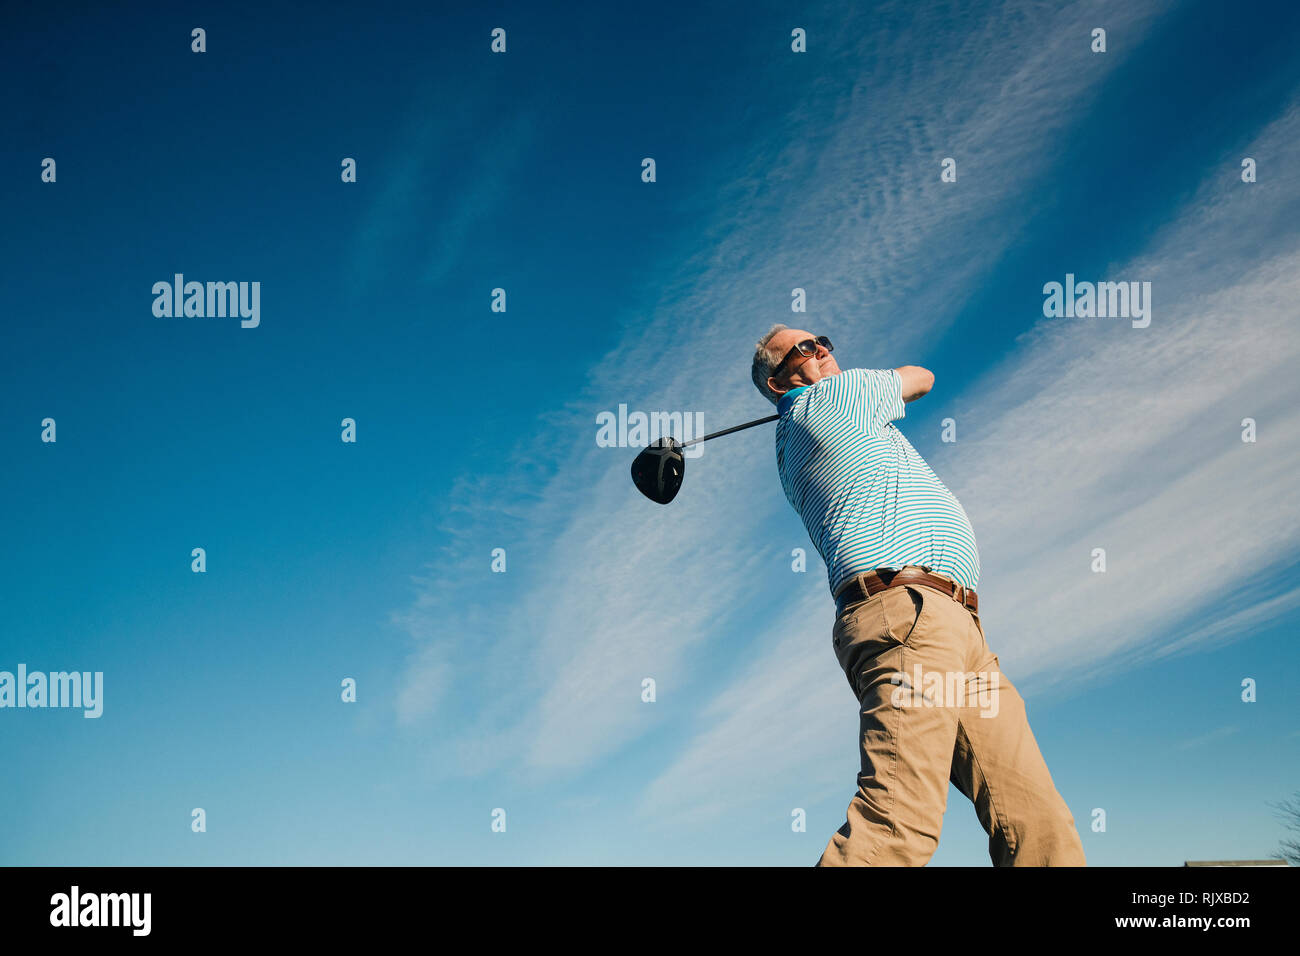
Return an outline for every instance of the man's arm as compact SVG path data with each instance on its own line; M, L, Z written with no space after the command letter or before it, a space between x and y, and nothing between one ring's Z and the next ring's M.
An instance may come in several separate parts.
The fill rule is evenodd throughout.
M933 386L935 379L933 373L923 367L915 366L905 366L895 369L901 379L902 386L901 390L904 403L910 402L927 394Z

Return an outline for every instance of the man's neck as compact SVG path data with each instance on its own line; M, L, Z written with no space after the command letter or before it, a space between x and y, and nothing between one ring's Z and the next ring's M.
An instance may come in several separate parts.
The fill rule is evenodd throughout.
M791 407L796 395L811 386L809 385L801 385L793 388L784 393L778 401L778 413L783 414Z

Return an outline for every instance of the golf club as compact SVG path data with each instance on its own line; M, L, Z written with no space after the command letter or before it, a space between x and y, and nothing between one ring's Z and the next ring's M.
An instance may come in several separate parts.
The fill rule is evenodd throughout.
M684 477L685 459L681 452L686 447L734 432L777 420L778 414L729 428L683 443L671 437L659 437L633 459L631 473L634 484L649 499L660 504L667 504L673 500L680 489Z

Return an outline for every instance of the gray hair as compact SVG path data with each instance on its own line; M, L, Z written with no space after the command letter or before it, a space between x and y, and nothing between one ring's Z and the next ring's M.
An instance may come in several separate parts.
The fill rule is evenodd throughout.
M780 364L782 356L773 356L769 350L769 342L778 334L788 328L782 324L775 324L757 343L752 364L752 379L759 391L774 405L778 403L781 396L769 388L767 381L776 367Z

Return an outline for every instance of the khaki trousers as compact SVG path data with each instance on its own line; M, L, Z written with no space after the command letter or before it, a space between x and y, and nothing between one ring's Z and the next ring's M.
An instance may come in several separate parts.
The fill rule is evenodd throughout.
M996 866L1084 866L1086 861L1071 813L1055 787L1027 720L1023 699L1000 671L998 657L990 651L978 616L939 591L921 584L889 588L844 609L833 628L833 644L839 661L860 705L861 773L844 825L832 837L816 866L926 865L938 846L950 780L972 803L989 839L989 855Z

